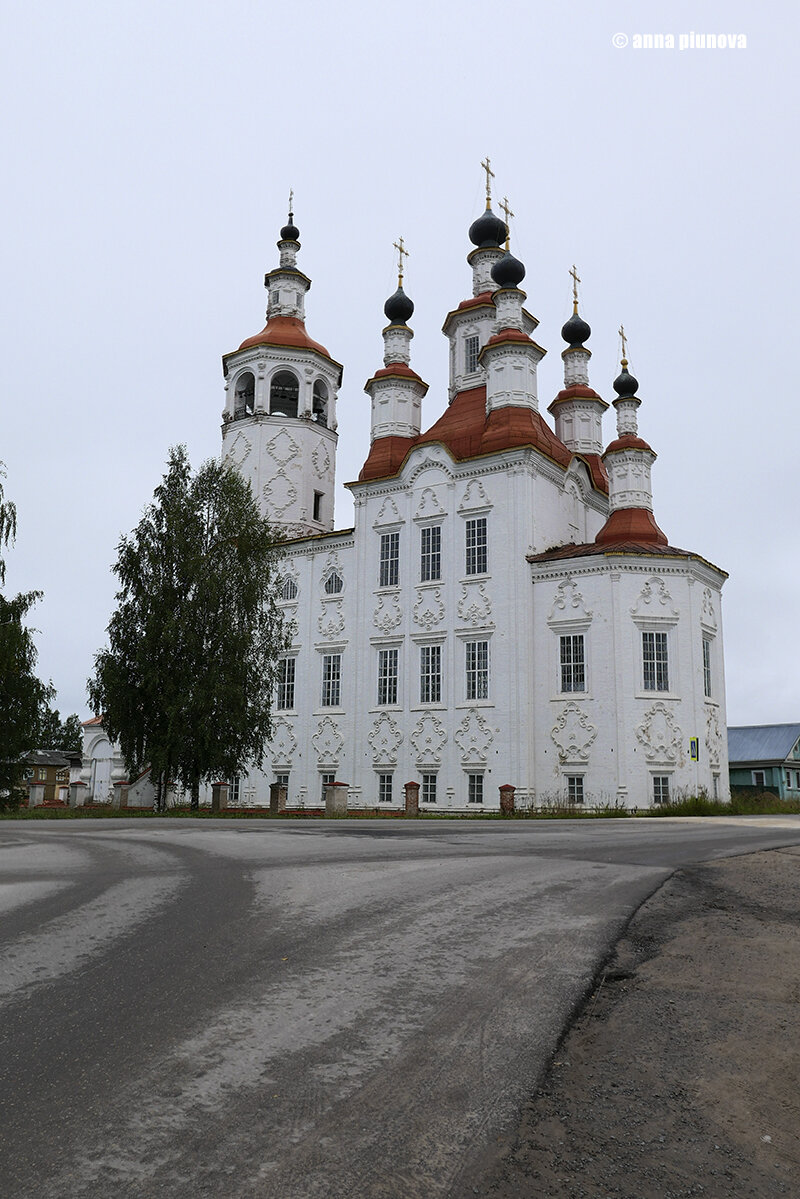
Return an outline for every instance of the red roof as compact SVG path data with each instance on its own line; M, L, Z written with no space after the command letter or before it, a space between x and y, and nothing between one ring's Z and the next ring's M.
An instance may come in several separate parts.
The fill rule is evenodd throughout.
M239 351L261 345L274 345L313 350L330 359L330 355L324 346L310 338L305 328L303 321L296 317L273 316L268 321L264 329L258 334L246 339L239 347Z
M371 379L369 379L365 385L365 390L374 380L391 377L396 377L415 380L423 385L427 391L428 385L424 383L420 376L405 363L392 363L374 373Z
M595 539L596 545L605 546L621 543L632 543L650 545L668 545L668 539L658 526L651 511L643 508L624 508L613 511Z
M584 385L576 384L560 391L550 405L548 410L551 411L556 405L569 400L577 398L582 398L600 400L607 409L608 405L592 388Z
M599 546L597 543L564 545L541 553L528 556L528 562L540 563L601 555L617 555L670 557L692 559L704 562L722 575L727 576L725 572L696 553L672 546L633 540Z
M376 439L372 444L367 458L359 475L359 481L369 481L381 478L390 477L396 474L410 449L416 444L416 439L392 435Z
M645 450L654 453L651 447L643 440L631 434L625 434L610 443L605 450L605 454L623 451L627 449L636 449Z
M609 486L607 471L600 455L593 453L581 453L574 456L584 462L588 467L591 477L592 483L596 490L608 494Z
M92 726L101 725L103 722L103 716L96 716L86 721L82 722L82 727L86 728Z

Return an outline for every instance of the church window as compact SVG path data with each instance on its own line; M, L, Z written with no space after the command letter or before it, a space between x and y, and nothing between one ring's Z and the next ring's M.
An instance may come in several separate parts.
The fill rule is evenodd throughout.
M643 678L644 690L651 691L668 691L669 687L668 662L668 649L667 632L642 632L643 656Z
M236 775L229 781L229 803L232 805L238 805L240 798L240 776Z
M293 709L295 701L295 690L296 660L293 656L278 660L278 684L276 706L279 710Z
M715 772L712 777L713 785L713 798L718 800L719 796L720 775Z
M280 291L277 289L272 291L271 295L272 303L277 306L280 302Z
M581 775L573 775L571 776L566 776L567 792L568 804L584 804L584 777Z
M710 698L712 694L711 650L711 642L709 638L703 636L702 643L703 667L704 695Z
M584 634L572 634L560 636L560 658L561 692L583 692L585 688Z
M421 532L421 567L420 576L422 582L431 581L437 581L441 579L441 526L422 527Z
M234 395L234 418L242 417L254 411L255 381L254 375L250 372L245 372L236 379Z
M323 655L322 695L321 704L325 707L336 707L340 706L341 684L341 653Z
M442 682L441 663L441 646L437 645L422 646L420 650L420 703L441 703L441 686Z
M466 700L479 700L488 698L489 667L489 651L488 640L466 642Z
M378 650L378 705L393 705L397 703L398 689L398 648L392 648Z
M399 531L381 535L380 540L379 586L397 586L399 579Z
M465 338L465 367L466 373L473 373L478 370L479 339L478 335L470 335Z
M343 589L343 581L340 575L334 569L328 576L324 585L324 592L329 595L339 594Z
M297 417L298 411L299 383L296 376L291 371L281 371L272 377L270 389L270 414L288 417Z
M466 575L486 573L488 568L487 541L487 521L485 516L466 521Z
M312 519L316 522L320 522L321 518L321 505L323 497L323 493L317 492L315 490L313 498L313 515Z
M321 800L324 805L326 801L326 790L327 786L332 785L335 781L335 773L322 773L321 778Z
M289 577L284 580L280 593L281 600L293 600L297 598L298 592L297 584L293 578Z
M390 773L378 774L378 802L383 804L392 802L392 789L393 775Z
M670 801L670 775L653 775L653 800L654 804L668 804Z
M275 784L284 787L286 792L286 800L288 804L289 780L289 773L276 773L274 779Z
M437 777L436 773L424 773L422 776L421 799L422 803L435 804L437 801Z
M484 800L484 775L479 773L468 774L468 804L482 804Z
M328 390L326 384L321 380L316 380L313 386L312 413L313 419L323 427L327 427L328 395Z

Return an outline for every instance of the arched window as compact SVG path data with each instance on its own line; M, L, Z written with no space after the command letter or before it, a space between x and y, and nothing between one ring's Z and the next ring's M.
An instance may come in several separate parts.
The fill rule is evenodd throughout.
M298 594L298 588L294 579L289 577L284 580L280 593L281 599L286 600L294 600Z
M234 398L234 417L242 417L254 411L255 383L254 375L250 372L244 372L236 379Z
M288 371L280 371L272 378L270 390L270 414L296 418L298 414L298 405L299 385L296 376Z
M328 388L324 381L317 379L313 386L313 419L322 426L327 427L328 421Z
M334 569L325 581L324 590L326 594L331 595L340 593L343 589L343 581L340 575Z

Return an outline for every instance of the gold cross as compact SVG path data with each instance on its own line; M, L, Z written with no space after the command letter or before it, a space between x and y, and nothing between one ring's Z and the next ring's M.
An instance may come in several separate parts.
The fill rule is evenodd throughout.
M622 358L621 360L624 365L627 365L627 339L624 331L624 327L622 324L618 332L622 342Z
M568 272L571 276L573 280L573 294L574 314L577 314L578 310L578 295L577 286L581 281L581 280L577 273L576 267L573 263L572 269Z
M409 256L410 252L405 247L402 235L397 242L393 243L394 248L398 251L398 286L402 288L404 270L403 265L403 256Z
M288 205L289 214L293 216L293 191L294 190L290 189L289 196L289 207Z
M490 164L490 160L487 155L481 166L486 172L486 207L489 208L491 204L491 186L490 179L495 177L494 173L491 169Z
M505 248L507 252L509 251L510 228L509 220L515 216L509 205L508 198L504 197L502 202L499 207L505 213L506 229L506 239Z

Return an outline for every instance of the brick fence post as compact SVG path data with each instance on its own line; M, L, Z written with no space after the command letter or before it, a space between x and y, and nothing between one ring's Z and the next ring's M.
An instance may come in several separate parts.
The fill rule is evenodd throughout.
M414 781L410 781L404 785L405 799L405 816L410 817L417 817L419 813L419 802L420 784Z
M500 800L500 810L505 815L512 815L515 811L515 787L508 784L499 786Z
M226 782L216 782L212 784L212 813L218 813L223 810L227 809L229 794L229 784Z
M80 781L70 782L68 803L71 808L83 807L85 800L87 784Z
M285 811L287 803L287 788L285 784L275 782L270 785L270 810L271 814L276 815L280 812Z
M119 781L114 783L114 791L113 795L112 806L119 809L128 807L128 793L130 785L128 781Z
M348 807L348 785L336 781L325 786L325 815L328 817L347 813Z

